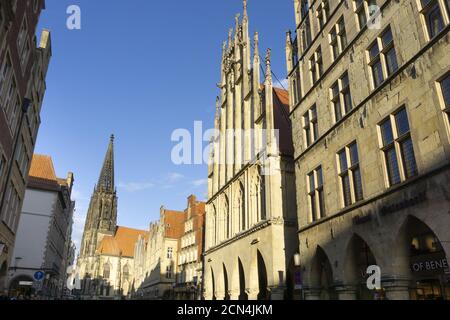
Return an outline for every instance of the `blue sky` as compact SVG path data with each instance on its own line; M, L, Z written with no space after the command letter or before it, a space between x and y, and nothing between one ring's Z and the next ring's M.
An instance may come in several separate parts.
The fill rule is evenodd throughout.
M79 243L90 196L98 177L111 132L115 134L115 169L118 192L118 224L131 227L147 228L149 222L158 219L160 205L177 210L185 209L187 195L195 194L203 201L206 197L206 184L207 168L203 165L177 166L171 162L171 150L175 144L170 140L174 129L183 128L193 131L194 121L203 121L205 128L212 127L217 90L216 85L220 77L221 42L227 39L228 29L234 26L234 15L242 12L242 0L149 1L145 0L46 0L46 10L42 13L39 29L48 28L52 32L53 55L47 78L47 89L41 115L42 122L35 152L52 156L57 175L64 177L69 170L75 173L74 196L77 202L73 237ZM258 31L260 35L260 49L263 53L267 47L272 48L272 68L281 80L286 77L285 52L285 32L294 26L293 0L249 0L250 32ZM77 5L81 7L82 29L69 31L66 27L66 10L69 5Z

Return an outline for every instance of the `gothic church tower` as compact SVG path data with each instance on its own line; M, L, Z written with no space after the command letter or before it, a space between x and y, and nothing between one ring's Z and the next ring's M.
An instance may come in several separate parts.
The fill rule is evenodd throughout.
M98 245L105 236L114 236L117 225L117 197L114 182L114 137L112 134L98 182L94 189L90 202L84 229L80 252L80 260L94 256Z

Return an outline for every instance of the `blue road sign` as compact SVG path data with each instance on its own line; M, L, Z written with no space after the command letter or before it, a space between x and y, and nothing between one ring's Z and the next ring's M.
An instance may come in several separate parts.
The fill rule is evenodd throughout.
M44 278L45 274L43 271L37 271L34 275L34 279L38 281L42 280Z

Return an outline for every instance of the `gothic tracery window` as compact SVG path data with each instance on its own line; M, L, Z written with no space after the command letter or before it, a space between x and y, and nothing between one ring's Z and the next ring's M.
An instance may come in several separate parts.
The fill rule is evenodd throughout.
M227 197L225 195L224 204L224 208L223 212L225 221L224 222L225 231L224 235L228 240L231 236L231 217L229 209L229 205Z
M123 269L123 279L124 281L128 281L129 277L129 269L128 265L125 265Z
M245 193L244 188L242 184L240 184L239 199L239 211L241 219L241 229L244 230L247 228L247 220L245 206Z
M103 267L103 278L107 280L109 280L110 276L110 267L109 263L105 263Z

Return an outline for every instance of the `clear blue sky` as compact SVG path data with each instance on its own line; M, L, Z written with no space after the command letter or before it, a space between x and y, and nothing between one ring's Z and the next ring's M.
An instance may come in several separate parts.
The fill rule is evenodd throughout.
M158 219L160 206L181 211L185 206L187 195L195 194L204 201L207 190L206 184L207 168L201 165L177 166L171 162L171 150L174 145L170 138L174 129L183 128L193 131L194 120L203 121L206 128L213 127L215 98L218 93L216 85L220 77L221 43L227 39L228 29L234 26L234 15L242 12L242 0L149 1L145 0L46 0L46 9L42 14L39 29L48 28L52 32L53 55L47 79L47 89L41 115L42 123L35 152L52 156L57 175L65 176L68 171L73 171L76 179L74 193L77 203L73 238L79 243L90 196L98 177L111 132L116 135L115 152L115 170L118 189L118 224L131 227L147 228L149 222ZM260 32L260 49L263 53L267 47L272 48L272 69L281 80L286 77L285 52L285 32L294 26L293 0L249 0L250 32ZM82 29L69 31L66 27L67 7L74 4L82 9Z

